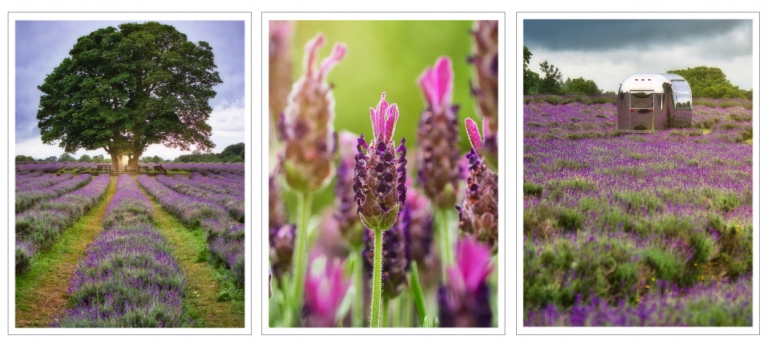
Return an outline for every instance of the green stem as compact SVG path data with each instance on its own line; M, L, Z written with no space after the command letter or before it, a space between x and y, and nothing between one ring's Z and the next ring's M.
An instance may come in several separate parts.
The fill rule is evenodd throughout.
M375 230L374 239L375 239L373 273L373 285L371 306L372 304L370 326L371 328L381 327L381 311L382 289L382 257L383 245L382 241L383 237L383 230Z
M354 280L356 289L355 300L353 307L352 317L353 323L353 327L363 327L364 307L363 274L363 261L361 249L353 248L353 252L355 253L354 276Z
M289 317L295 315L298 322L298 315L303 295L303 291L305 272L307 268L308 256L307 243L308 245L308 223L311 207L312 194L301 192L298 195L298 210L299 214L298 229L298 238L293 256L293 272L294 276L293 283L293 289L291 293L291 312L288 313ZM294 323L293 317L289 322Z
M439 230L440 248L442 260L442 278L444 282L447 282L447 269L453 262L453 251L451 247L451 243L450 210L446 209L439 209L437 212L438 217Z
M419 321L423 326L423 321L427 314L426 306L418 274L418 267L416 261L411 261L410 274L410 284L413 297L415 304L416 309L419 316Z

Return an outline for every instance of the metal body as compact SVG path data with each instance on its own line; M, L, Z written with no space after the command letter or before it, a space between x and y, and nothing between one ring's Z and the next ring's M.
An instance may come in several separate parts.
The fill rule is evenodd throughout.
M617 107L618 111L618 130L626 132L650 132L678 127L690 127L692 120L692 95L690 86L684 78L678 75L670 74L636 74L628 77L619 86Z

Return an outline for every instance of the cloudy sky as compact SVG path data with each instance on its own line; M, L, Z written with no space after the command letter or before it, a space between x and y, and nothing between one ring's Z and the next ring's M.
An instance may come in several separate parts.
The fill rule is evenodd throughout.
M524 20L524 43L532 53L529 69L540 73L539 64L545 60L559 68L564 79L581 77L595 81L598 87L606 91L616 91L623 78L636 73L663 73L667 71L700 66L719 67L732 84L747 90L752 89L752 20Z
M36 118L41 92L36 88L43 83L46 76L65 59L79 37L84 36L98 29L110 26L117 27L122 21L17 21L16 26L16 44L15 59L16 77L15 154L41 158L62 155L63 149L55 145L42 144ZM243 21L159 21L171 25L186 35L188 40L193 42L206 41L213 47L214 61L223 82L213 88L218 96L208 101L213 109L209 122L212 127L212 139L216 146L213 152L221 152L226 146L245 141L245 112L244 108L245 86L244 73L245 65L245 27ZM150 146L143 156L159 156L171 160L184 152L175 149L170 149L158 144ZM78 151L75 155L76 159L84 154L95 155L102 154L109 157L103 149L96 151Z

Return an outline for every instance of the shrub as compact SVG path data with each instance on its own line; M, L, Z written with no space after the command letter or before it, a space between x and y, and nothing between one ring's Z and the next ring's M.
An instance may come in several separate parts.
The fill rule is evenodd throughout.
M540 196L543 191L543 187L544 186L533 183L528 182L524 182L523 188L524 194L525 195L529 195Z

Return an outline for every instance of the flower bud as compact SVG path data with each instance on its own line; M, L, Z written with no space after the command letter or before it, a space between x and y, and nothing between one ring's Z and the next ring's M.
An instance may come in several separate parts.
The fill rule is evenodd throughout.
M476 21L472 32L474 43L474 54L467 59L475 68L477 80L477 86L471 84L471 91L476 100L478 108L487 126L485 133L485 145L482 152L489 165L496 168L498 153L497 139L498 127L498 21ZM480 152L480 148L475 150Z
M339 163L337 167L337 176L335 190L335 207L334 216L338 223L338 229L340 233L349 244L356 250L362 245L362 225L357 210L357 205L355 199L355 192L353 188L355 180L355 165L357 138L354 134L346 131L339 132Z
M305 325L309 327L336 327L336 313L344 298L349 288L350 283L349 280L344 278L344 272L342 263L337 259L329 261L326 256L322 255L313 259L310 263L310 268L305 281L304 296L304 306L302 310L305 320Z

